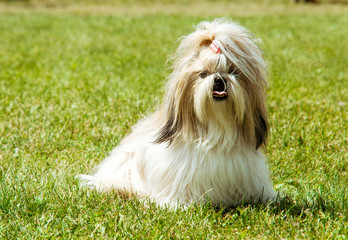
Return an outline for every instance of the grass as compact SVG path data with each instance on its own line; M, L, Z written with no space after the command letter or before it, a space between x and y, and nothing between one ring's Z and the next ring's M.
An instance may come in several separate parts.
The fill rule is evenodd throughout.
M270 138L266 149L275 189L284 193L279 205L259 206L242 206L235 209L216 210L208 205L170 211L150 204L145 206L135 198L127 199L116 194L106 195L80 188L75 176L89 171L100 162L142 116L154 110L163 97L165 78L169 71L165 61L175 48L179 37L192 31L192 25L206 18L211 19L222 14L210 15L166 12L166 4L159 6L165 10L149 14L139 14L128 11L119 15L100 12L45 9L30 8L9 2L0 11L0 238L8 239L55 238L194 238L258 239L263 238L288 239L348 239L348 165L347 132L348 74L347 70L348 54L347 40L348 10L346 5L293 6L286 3L278 3L290 9L269 14L269 5L242 3L251 8L261 8L266 14L235 14L224 9L224 15L233 18L248 28L264 41L263 47L269 66L268 104L271 126Z

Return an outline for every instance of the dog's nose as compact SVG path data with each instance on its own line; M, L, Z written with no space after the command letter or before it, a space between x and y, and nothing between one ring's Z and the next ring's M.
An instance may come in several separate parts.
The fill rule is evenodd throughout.
M213 96L214 100L220 101L226 99L227 97L227 87L225 79L224 79L220 76L215 78L214 77L213 92Z
M226 83L224 79L219 77L218 77L214 79L213 91L216 92L214 91L218 92L222 92L226 90Z

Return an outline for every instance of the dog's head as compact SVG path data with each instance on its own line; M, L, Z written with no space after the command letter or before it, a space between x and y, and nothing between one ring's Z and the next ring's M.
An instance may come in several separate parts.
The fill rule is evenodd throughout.
M229 140L232 144L237 140L244 144L253 144L257 149L266 142L268 124L265 103L266 69L262 54L253 35L244 28L235 23L219 19L212 22L201 22L193 33L183 38L174 57L173 71L169 78L167 86L167 93L162 112L163 125L158 134L156 143L179 141L203 141L208 140L217 143L223 141L220 139Z

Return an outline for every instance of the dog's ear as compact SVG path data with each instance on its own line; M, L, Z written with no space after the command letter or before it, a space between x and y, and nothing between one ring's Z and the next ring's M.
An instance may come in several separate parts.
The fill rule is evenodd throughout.
M179 135L181 139L188 139L194 135L196 131L197 125L196 118L194 113L193 104L193 86L195 79L189 70L183 70L182 66L177 68L180 69L180 73L175 72L176 70L172 74L169 87L167 91L167 98L164 102L159 118L160 123L160 127L156 136L155 143L162 143L166 142L171 144ZM181 71L182 71L186 74L182 74Z
M165 124L164 125L158 132L157 137L155 141L155 143L161 143L168 142L170 146L173 140L175 135L181 127L182 124L180 120L176 119L175 118L174 110L173 109L173 104Z
M261 146L266 144L266 140L268 135L268 124L267 115L266 111L260 108L255 111L256 113L254 117L255 131L256 145L256 149L257 149Z

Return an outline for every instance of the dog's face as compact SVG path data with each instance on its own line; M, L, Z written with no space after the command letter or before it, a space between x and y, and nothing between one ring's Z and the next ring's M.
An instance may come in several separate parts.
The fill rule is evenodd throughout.
M230 141L240 141L244 144L251 144L258 148L265 143L267 132L267 114L265 106L265 91L266 83L265 64L261 52L249 32L241 26L231 23L211 22L199 24L197 31L183 39L176 53L173 71L168 82L167 96L162 114L166 116L163 126L158 135L157 142L172 142L176 139L180 141L195 141L210 138L217 139L216 135L223 139L230 139Z

